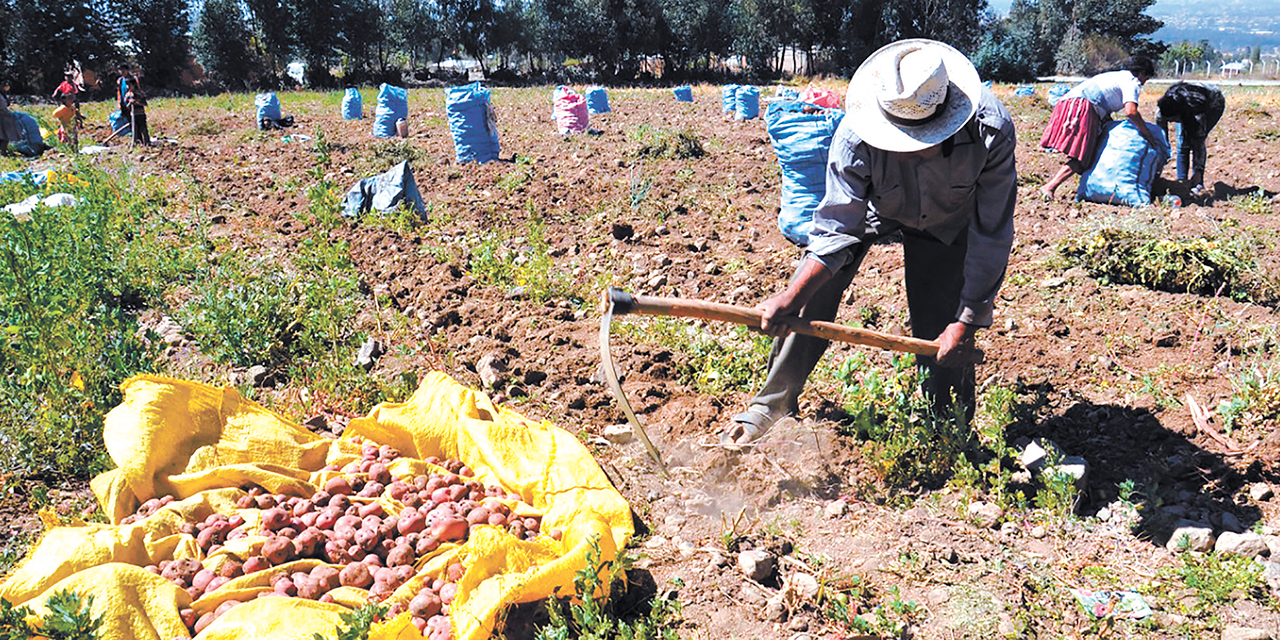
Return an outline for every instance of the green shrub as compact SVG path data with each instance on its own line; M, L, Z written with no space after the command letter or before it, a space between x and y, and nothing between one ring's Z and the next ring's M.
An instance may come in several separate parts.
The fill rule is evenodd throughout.
M703 157L707 154L697 133L689 129L674 131L662 129L656 129L646 124L642 124L629 136L634 140L640 141L640 145L635 153L637 157L647 158L694 159Z
M1225 295L1231 298L1271 304L1275 299L1274 287L1269 276L1258 274L1251 244L1245 235L1224 233L1205 237L1173 237L1161 226L1140 221L1123 219L1084 226L1057 247L1060 254L1086 270L1091 275L1113 284L1135 284L1162 291L1203 295Z
M95 640L103 621L103 616L93 617L91 611L93 595L81 596L69 590L53 592L45 602L49 612L41 617L34 626L27 619L33 614L29 607L14 607L8 600L0 599L0 640L25 640L36 637L43 637L49 640Z
M145 183L130 184L129 175L110 175L82 163L47 187L10 183L0 186L0 199L17 200L31 194L67 192L79 199L76 206L37 209L24 219L0 214L0 452L0 474L39 475L51 478L86 477L103 470L107 463L101 439L102 415L121 400L119 384L129 376L153 370L153 353L137 331L136 310L158 301L165 287L195 269L193 257L206 245L163 216L163 196Z

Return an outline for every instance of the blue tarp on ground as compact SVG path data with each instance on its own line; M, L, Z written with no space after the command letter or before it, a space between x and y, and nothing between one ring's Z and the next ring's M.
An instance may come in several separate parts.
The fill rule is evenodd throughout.
M673 95L677 101L689 102L693 102L692 89L690 86L685 85L673 88Z
M380 85L375 111L372 134L377 137L393 137L397 136L396 123L399 119L407 119L408 115L407 90L384 83Z
M595 115L611 111L606 90L602 87L596 86L586 89L586 99L588 110L590 115Z
M415 182L412 171L407 161L402 161L383 174L363 179L356 183L345 195L343 203L343 214L353 218L373 210L391 211L405 203L412 208L423 218L426 214L426 208Z
M843 116L843 111L838 109L825 109L806 103L795 101L777 101L768 106L765 117L766 128L781 168L781 194L778 227L787 239L799 245L807 245L813 224L813 214L825 195L825 173L829 150L833 135Z
M1099 149L1096 162L1081 176L1076 199L1109 204L1122 204L1132 206L1143 206L1151 203L1151 186L1170 156L1170 149L1163 130L1153 123L1146 123L1153 137L1161 144L1160 148L1152 148L1141 136L1138 129L1126 118L1105 123L1098 145Z
M750 120L759 117L759 88L752 86L740 86L735 95L734 119L738 120Z
M362 96L357 88L346 88L342 103L342 116L344 120L354 120L363 118L362 101Z
M488 162L497 160L499 155L499 141L490 101L490 91L477 81L469 85L446 88L446 110L458 162Z
M1069 92L1072 87L1072 85L1059 83L1054 85L1048 89L1048 101L1051 106L1055 105L1058 100L1064 95Z

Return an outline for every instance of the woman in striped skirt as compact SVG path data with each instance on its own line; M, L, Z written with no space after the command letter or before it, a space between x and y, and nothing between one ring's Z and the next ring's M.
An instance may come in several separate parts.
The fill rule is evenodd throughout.
M1136 126L1140 134L1150 146L1159 147L1138 110L1138 100L1142 85L1156 74L1151 60L1143 56L1134 56L1121 63L1119 70L1098 74L1074 87L1055 104L1050 121L1041 138L1040 147L1063 152L1068 157L1062 167L1039 191L1046 201L1051 201L1058 186L1073 174L1082 174L1094 162L1097 142L1102 128L1102 121L1120 110Z

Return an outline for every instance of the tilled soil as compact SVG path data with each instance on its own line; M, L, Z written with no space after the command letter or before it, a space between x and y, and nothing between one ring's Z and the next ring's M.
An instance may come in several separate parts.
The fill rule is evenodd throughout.
M919 604L911 633L916 638L1088 636L1110 628L1083 611L1067 589L1142 588L1181 560L1164 546L1180 519L1273 534L1280 504L1257 487L1279 484L1274 421L1226 435L1214 421L1197 427L1188 402L1211 409L1232 394L1242 372L1275 356L1274 308L1223 297L1168 293L1104 283L1056 258L1056 244L1087 222L1131 215L1167 222L1178 237L1246 230L1267 240L1259 268L1273 271L1277 205L1252 213L1228 199L1253 190L1280 193L1280 107L1273 93L1229 87L1227 112L1209 140L1208 198L1197 199L1178 185L1156 185L1181 195L1187 207L1131 209L1067 201L1074 179L1048 204L1034 196L1061 158L1035 148L1050 109L1041 96L1024 97L997 86L1018 123L1020 180L1016 243L993 327L978 336L987 360L978 368L981 386L1016 388L1024 413L1005 433L1011 443L1046 437L1090 464L1090 475L1069 519L1042 509L1011 510L990 527L968 513L971 502L992 498L954 489L883 489L856 439L837 434L844 414L832 382L814 379L797 417L742 452L720 449L716 435L749 397L748 391L702 394L680 377L689 355L615 330L612 350L627 394L671 471L665 479L637 441L600 436L626 420L599 373L600 290L608 282L631 291L751 306L784 285L799 253L776 229L780 172L762 122L723 118L718 87L699 86L693 103L674 102L668 90L611 89L611 113L592 118L590 135L559 136L550 118L551 88L494 90L504 160L480 166L455 163L440 90L410 92L410 138L404 143L371 138L371 120L342 121L334 101L282 95L297 128L273 134L253 133L251 99L232 110L157 99L150 113L154 137L174 140L149 150L116 145L110 153L142 172L172 179L174 199L212 214L210 233L231 248L286 252L315 230L303 221L317 160L312 142L282 142L282 135L324 135L332 151L324 177L344 188L409 154L432 220L413 231L398 232L353 222L339 229L370 291L389 296L395 309L370 308L359 321L388 343L427 347L381 359L370 376L439 369L478 389L490 361L502 366L492 397L581 435L636 511L643 555L631 577L638 594L674 589L684 606L684 638L853 637L830 613L830 593L866 584L876 603L898 599ZM1146 622L1114 621L1116 634L1141 638L1215 637L1236 624L1280 634L1275 598L1244 594L1224 604L1199 603L1183 588L1146 591L1156 615ZM553 272L585 294L538 303L522 288L487 285L471 273L460 243L488 229L506 232L508 250L519 251L532 220L542 221ZM889 242L872 250L838 320L907 334L900 248ZM694 133L707 155L685 159L644 156L647 133ZM739 551L765 548L779 558L777 573L762 582L747 579L737 565ZM207 382L228 382L237 374L188 352L175 358L174 370ZM834 363L859 349L878 362L887 354L838 344L824 357ZM817 577L821 593L800 593L798 573ZM690 322L691 328L729 339L728 327ZM1160 88L1149 86L1141 108L1150 115ZM1118 484L1135 482L1136 493L1119 502ZM376 322L390 313L404 319L389 330ZM288 394L289 383L263 394Z

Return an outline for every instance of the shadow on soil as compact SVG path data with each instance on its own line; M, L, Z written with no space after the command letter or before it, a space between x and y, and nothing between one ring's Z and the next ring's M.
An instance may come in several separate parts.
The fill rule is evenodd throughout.
M1249 531L1263 516L1254 505L1238 504L1232 498L1246 483L1277 482L1277 473L1256 464L1241 472L1222 454L1204 450L1183 434L1165 427L1146 409L1123 406L1078 402L1060 414L1037 421L1023 421L1010 426L1007 435L1009 443L1022 439L1047 438L1059 446L1066 455L1080 456L1088 460L1089 476L1076 510L1079 515L1093 516L1119 498L1119 484L1132 480L1135 488L1128 501L1143 505L1134 531L1163 546L1183 520L1211 526L1216 530Z

